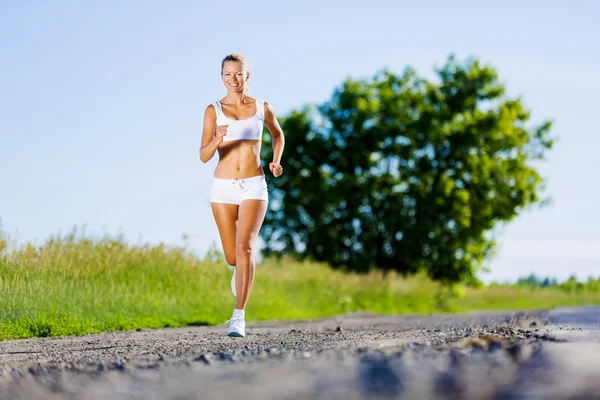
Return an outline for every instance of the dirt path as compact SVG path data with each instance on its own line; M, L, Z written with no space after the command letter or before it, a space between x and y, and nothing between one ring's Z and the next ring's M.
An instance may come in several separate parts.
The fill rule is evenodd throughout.
M387 398L533 399L546 398L600 398L600 307L519 313L482 313L463 315L405 316L379 316L356 314L315 321L248 324L248 336L243 339L225 337L225 327L196 327L61 338L24 340L0 342L0 399L42 399L202 399L206 398L287 399L324 398L330 399Z

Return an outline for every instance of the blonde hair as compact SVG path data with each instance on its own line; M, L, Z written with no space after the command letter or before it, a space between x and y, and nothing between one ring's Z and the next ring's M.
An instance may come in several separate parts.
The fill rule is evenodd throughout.
M246 57L242 54L238 53L232 53L225 56L222 61L221 68L221 75L223 74L223 70L225 62L237 62L241 63L242 67L246 72L250 72L250 67ZM250 84L248 80L245 85L244 95L249 94L250 90Z

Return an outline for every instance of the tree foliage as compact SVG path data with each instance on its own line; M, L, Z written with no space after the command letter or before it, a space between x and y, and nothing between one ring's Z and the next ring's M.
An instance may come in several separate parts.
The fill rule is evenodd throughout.
M261 232L266 254L284 254L326 262L335 267L343 266L356 271L367 271L374 267L409 274L424 270L434 279L446 282L474 282L476 272L493 253L495 245L492 233L498 223L510 221L526 207L542 201L543 179L531 162L543 159L554 142L550 136L551 121L532 127L527 125L531 115L520 98L510 98L494 69L472 58L460 64L452 54L437 71L437 80L428 82L408 66L399 76L386 69L365 80L347 79L324 104L293 111L280 120L287 139L283 160L285 175L270 182L270 208ZM262 151L266 161L272 157L272 150L267 139Z

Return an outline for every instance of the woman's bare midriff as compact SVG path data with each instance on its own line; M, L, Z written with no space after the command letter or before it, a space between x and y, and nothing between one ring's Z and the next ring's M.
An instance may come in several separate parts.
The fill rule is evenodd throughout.
M236 140L223 142L218 146L219 161L214 173L214 178L225 179L243 179L265 174L261 166L260 157L261 142L257 140Z

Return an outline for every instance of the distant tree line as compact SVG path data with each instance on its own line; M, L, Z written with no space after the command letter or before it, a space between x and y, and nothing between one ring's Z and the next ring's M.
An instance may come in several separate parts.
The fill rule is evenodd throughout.
M519 278L516 282L515 286L524 288L539 289L547 288L560 290L568 293L589 292L595 293L600 292L600 275L596 278L591 276L585 281L578 281L576 277L573 275L563 282L558 282L557 279L548 277L542 278L533 273L528 276ZM499 283L495 283L489 286L501 286Z

